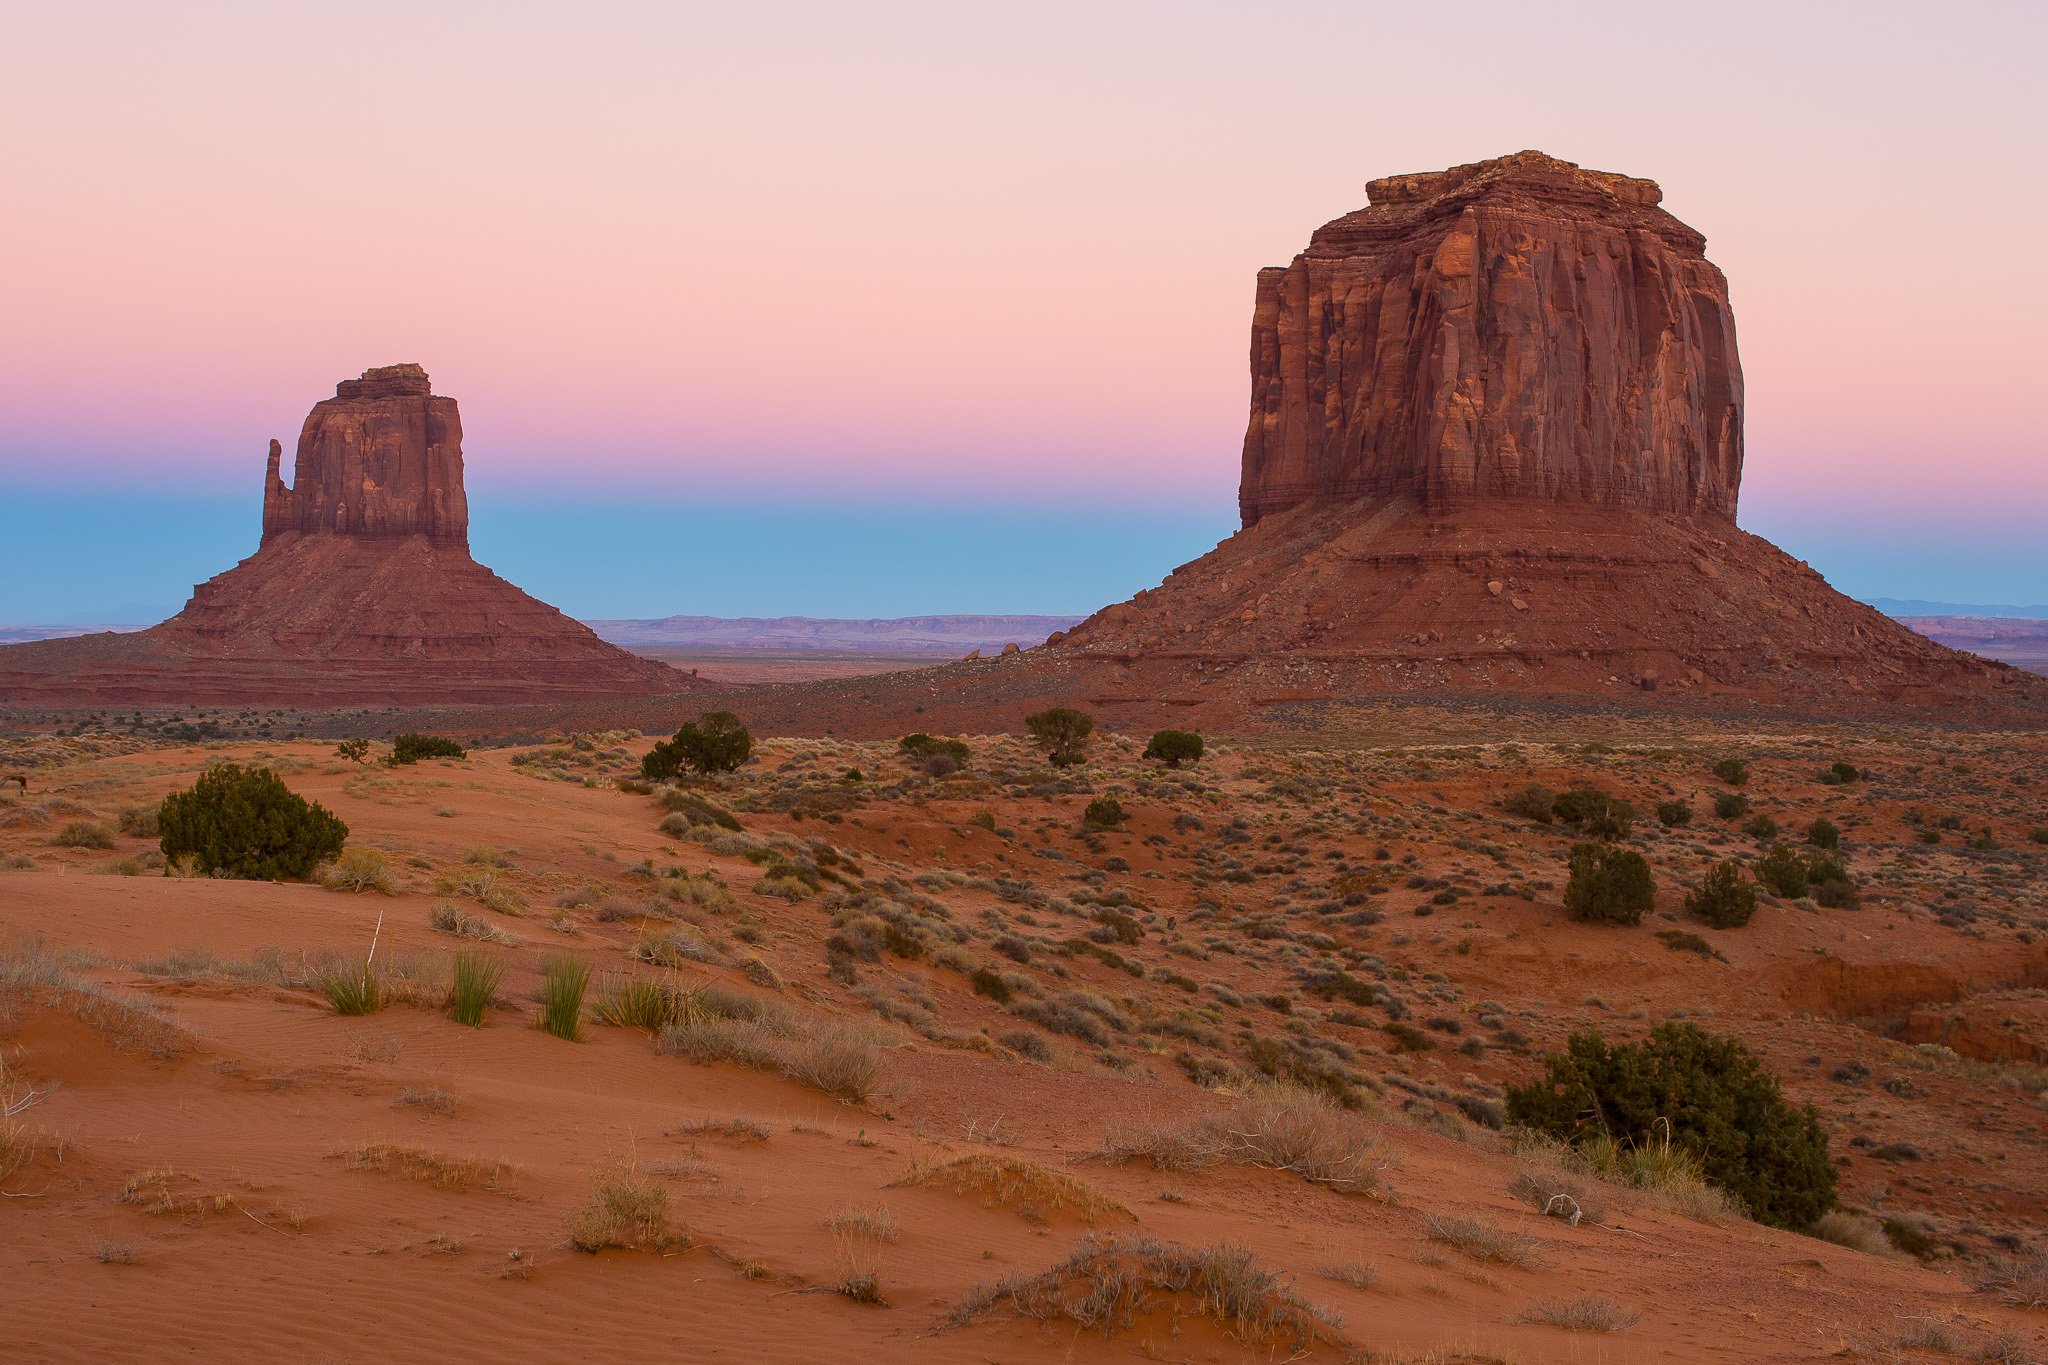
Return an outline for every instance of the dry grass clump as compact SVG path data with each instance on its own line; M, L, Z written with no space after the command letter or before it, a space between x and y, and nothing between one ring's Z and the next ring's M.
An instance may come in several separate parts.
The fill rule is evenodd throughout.
M656 966L675 968L691 963L715 964L723 960L723 954L690 932L677 928L664 930L646 930L633 947L632 956Z
M220 958L207 949L195 947L173 951L161 957L136 960L130 964L134 970L148 976L171 979L182 983L207 982L239 982L252 984L303 985L304 981L288 971L280 952L274 948L260 949L247 961Z
M41 1129L31 1128L20 1117L40 1102L45 1094L9 1078L5 1057L0 1055L0 1185L26 1170L41 1152L45 1137Z
M2029 1259L1993 1258L1976 1281L1979 1291L1995 1295L2003 1302L2011 1306L2028 1309L2048 1309L2048 1252L2042 1252Z
M114 993L98 983L77 975L72 969L74 959L56 957L46 953L39 942L13 945L0 958L0 1029L12 1029L24 1007L39 1002L53 1008L65 1008L108 1042L117 1052L136 1048L159 1060L173 1060L182 1055L191 1040L189 1034L170 1020L155 1004Z
M655 1034L672 1025L708 1017L712 1013L702 988L682 987L671 981L660 981L644 976L609 973L599 980L598 998L592 1012L600 1021L614 1026L636 1028Z
M748 1144L768 1141L774 1131L765 1123L741 1115L724 1119L705 1119L686 1122L671 1130L673 1135L700 1137L721 1137Z
M1222 1145L1212 1127L1205 1123L1165 1122L1146 1120L1114 1120L1105 1126L1101 1143L1091 1156L1114 1165L1142 1161L1163 1172L1197 1172L1211 1169L1223 1160Z
M454 1093L440 1089L408 1087L401 1090L397 1103L408 1108L415 1108L440 1117L453 1117L459 1108L460 1100Z
M1511 1137L1511 1151L1543 1168L1644 1192L1658 1205L1699 1222L1717 1226L1746 1216L1738 1200L1702 1177L1695 1159L1683 1148L1672 1144L1668 1137L1643 1145L1618 1144L1602 1136L1577 1147L1528 1130L1516 1130Z
M436 879L435 894L460 896L472 899L486 908L501 913L516 914L523 908L524 900L517 892L502 884L496 872L488 867L472 867L443 873Z
M1206 1319L1245 1346L1303 1352L1321 1343L1344 1345L1341 1320L1326 1308L1301 1299L1271 1268L1260 1265L1247 1249L1230 1245L1191 1249L1145 1237L1119 1238L1088 1234L1066 1260L1034 1276L1021 1275L975 1289L948 1320L951 1327L961 1327L1005 1305L1015 1314L1046 1322L1067 1322L1109 1337L1131 1328L1140 1316L1163 1313L1176 1322L1187 1317Z
M102 1264L121 1265L131 1265L137 1262L138 1254L132 1245L103 1238L97 1242L93 1254L95 1260Z
M683 1056L698 1064L731 1063L759 1070L773 1070L780 1061L780 1041L763 1026L747 1021L729 1019L713 1014L686 1017L662 1027L656 1039L656 1046L660 1051Z
M156 1168L139 1173L127 1181L119 1198L121 1202L133 1205L152 1215L197 1219L227 1212L240 1206L232 1195L223 1192L197 1193L176 1187L190 1185L190 1178L168 1168Z
M1381 1175L1392 1163L1358 1119L1319 1094L1291 1087L1271 1087L1255 1095L1221 1121L1218 1130L1225 1159L1241 1164L1293 1172L1305 1179L1343 1193L1376 1194L1382 1189Z
M578 1250L593 1253L607 1249L669 1251L682 1249L687 1239L669 1227L668 1190L643 1175L634 1159L620 1157L597 1171L592 1178L592 1198L571 1222L570 1242Z
M1582 1222L1600 1224L1605 1221L1607 1206L1600 1182L1593 1178L1558 1166L1540 1165L1525 1168L1509 1182L1508 1193L1545 1216L1558 1218L1576 1227Z
M1588 1296L1566 1301L1537 1301L1521 1314L1523 1321L1548 1324L1575 1331L1614 1332L1624 1330L1640 1321L1641 1315L1638 1311L1620 1306L1605 1297Z
M1359 1290L1370 1290L1378 1284L1380 1277L1377 1268L1368 1263L1348 1259L1323 1264L1316 1267L1316 1273L1323 1277Z
M1094 1157L1115 1163L1143 1160L1164 1171L1201 1171L1225 1162L1293 1172L1310 1181L1344 1193L1377 1194L1382 1191L1382 1174L1392 1163L1359 1118L1318 1093L1286 1084L1264 1087L1230 1113L1179 1123L1134 1122L1109 1125Z
M109 850L115 847L114 831L103 822L91 821L73 821L66 824L52 840L58 846L86 848L96 850Z
M875 1090L881 1075L880 1049L871 1039L846 1028L830 1028L790 1044L780 1059L780 1070L791 1079L848 1103L863 1103Z
M1520 1268L1528 1268L1534 1265L1536 1252L1540 1244L1533 1238L1505 1231L1474 1219L1428 1215L1425 1221L1425 1232L1429 1240L1444 1243L1477 1260Z
M476 1188L495 1193L508 1189L517 1176L518 1168L506 1162L472 1157L451 1157L413 1148L400 1147L389 1143L366 1143L336 1154L349 1170L394 1174L431 1185L437 1189L465 1192Z
M443 902L435 906L429 914L430 929L463 938L509 946L517 944L519 939L500 930L482 918Z
M1886 1235L1882 1224L1870 1217L1837 1208L1822 1216L1808 1231L1808 1235L1860 1252L1889 1259L1905 1259Z
M329 889L354 893L372 891L386 895L396 894L386 855L379 850L359 847L345 849L335 862L322 873L322 883Z
M1053 1171L1037 1162L1009 1154L978 1152L951 1158L919 1158L893 1183L900 1186L930 1186L978 1197L985 1206L1011 1209L1031 1222L1045 1222L1053 1213L1065 1213L1087 1223L1110 1212L1132 1217L1127 1207L1071 1175Z
M885 1208L871 1207L862 1209L849 1209L824 1220L824 1225L834 1233L834 1290L858 1303L880 1305L885 1303L880 1287L881 1247L899 1240L900 1232L893 1217Z
M894 1243L900 1240L901 1232L900 1227L892 1212L881 1205L851 1206L822 1220L820 1225L833 1232L850 1232L877 1242Z

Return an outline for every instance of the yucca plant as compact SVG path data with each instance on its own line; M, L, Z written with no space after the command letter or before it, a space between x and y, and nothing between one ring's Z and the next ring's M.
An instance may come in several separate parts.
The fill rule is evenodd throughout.
M576 954L566 954L551 959L546 963L540 991L541 1014L540 1027L551 1034L573 1042L579 1037L583 1001L590 977L588 960Z
M364 1015L376 1012L383 1004L381 981L370 962L366 961L339 963L320 969L316 976L316 982L337 1013L343 1015Z
M480 951L471 950L456 953L452 960L452 981L448 1004L455 1021L469 1027L481 1027L486 1013L494 1002L504 971L502 962Z

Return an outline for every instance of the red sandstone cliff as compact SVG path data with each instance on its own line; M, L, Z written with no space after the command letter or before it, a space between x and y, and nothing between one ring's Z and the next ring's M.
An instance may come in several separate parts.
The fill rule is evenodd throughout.
M338 383L335 397L315 404L297 442L293 487L286 487L280 476L281 446L271 441L264 497L263 544L288 531L380 537L423 535L435 545L468 546L468 511L463 481L460 419L455 399L431 394L429 377L417 363L369 369L357 380Z
M1243 455L1240 509L1246 527L1272 513L1318 499L1413 495L1433 510L1476 497L1566 500L1733 520L1742 461L1742 383L1725 278L1704 256L1704 238L1657 206L1662 193L1653 182L1583 169L1534 151L1439 172L1388 177L1367 184L1369 206L1321 227L1291 266L1260 271L1252 334L1252 401Z

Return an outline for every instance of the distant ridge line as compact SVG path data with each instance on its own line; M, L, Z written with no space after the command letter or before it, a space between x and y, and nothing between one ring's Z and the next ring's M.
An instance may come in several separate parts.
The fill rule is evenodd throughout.
M730 618L682 615L653 619L585 620L602 640L627 647L685 647L802 652L876 652L954 657L976 649L991 653L1012 642L1025 649L1041 644L1050 635L1080 622L1080 615L943 615L858 619L795 616Z

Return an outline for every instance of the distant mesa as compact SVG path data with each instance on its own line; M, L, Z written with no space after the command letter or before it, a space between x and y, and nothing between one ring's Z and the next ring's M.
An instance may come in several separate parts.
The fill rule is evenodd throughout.
M455 399L434 395L425 369L406 364L368 370L313 407L299 436L291 486L282 480L280 444L270 442L259 549L248 560L196 587L184 611L145 632L77 637L0 647L0 702L17 705L262 705L321 709L374 705L418 706L561 701L669 693L702 686L688 675L627 653L477 564L469 552L460 419Z
M804 617L744 618L677 616L656 619L592 620L587 622L600 637L621 646L681 648L708 651L804 654L838 653L953 659L974 648L993 653L1012 643L1025 647L1041 644L1050 633L1077 625L1081 617L1032 615L954 615L872 619L841 619Z

